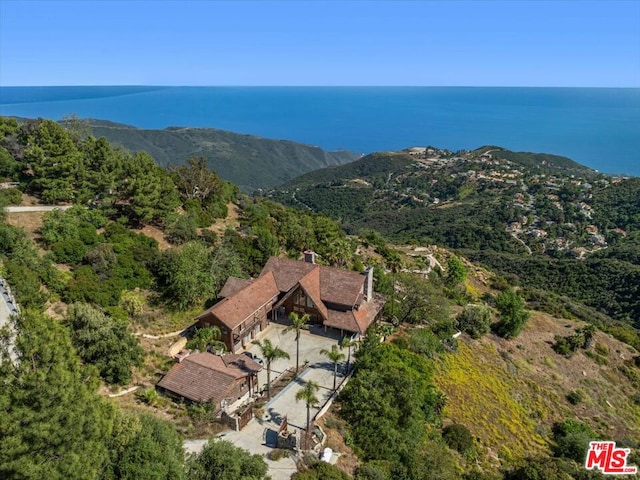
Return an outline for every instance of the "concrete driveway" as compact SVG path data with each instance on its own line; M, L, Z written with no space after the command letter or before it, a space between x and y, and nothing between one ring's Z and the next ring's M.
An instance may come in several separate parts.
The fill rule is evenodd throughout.
M318 407L310 409L312 417L326 401L332 392L333 382L333 363L324 355L319 352L323 349L330 350L332 346L338 344L339 336L324 333L321 327L312 326L310 330L302 330L300 341L300 373L298 378L285 387L282 391L264 406L265 413L271 417L265 420L279 425L282 417L287 416L289 425L294 428L300 429L306 427L306 408L304 402L296 402L295 396L299 390L303 388L306 382L313 381L321 387L316 395L319 401ZM278 324L271 324L261 337L261 340L267 338L275 345L289 353L291 358L275 360L272 366L272 378L275 373L280 374L288 368L295 368L295 353L296 349L295 332L285 332L286 327ZM340 373L343 369L345 361L338 365L338 372L337 384L341 381L342 377ZM266 382L266 370L259 375L259 382ZM251 352L260 355L260 350L258 346L252 345Z
M239 432L232 431L224 432L221 437L250 452L266 456L275 446L275 440L283 418L287 416L289 429L299 431L306 427L306 406L304 402L294 400L296 393L310 380L319 384L320 388L316 395L319 401L317 406L311 409L311 418L323 406L332 393L333 379L333 364L319 351L323 349L330 350L332 345L336 345L340 338L338 334L325 334L321 327L312 326L310 331L302 329L300 341L300 375L262 407L266 415L261 419L253 419ZM286 327L273 322L257 339L261 340L268 339L275 345L289 353L291 359L278 359L272 363L272 381L290 367L295 368L296 358L295 332L284 333ZM288 480L297 471L294 458L284 458L275 462L265 458L269 468L269 473L273 480ZM203 446L197 441L187 441L184 447L190 451L199 451ZM266 368L257 376L261 386L266 384ZM260 347L252 345L248 350L261 357ZM340 373L347 362L343 361L339 366L338 385L343 378Z

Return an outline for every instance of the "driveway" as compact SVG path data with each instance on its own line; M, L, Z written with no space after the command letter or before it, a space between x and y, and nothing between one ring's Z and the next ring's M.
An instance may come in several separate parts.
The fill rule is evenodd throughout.
M333 386L333 363L324 355L319 352L323 349L330 350L332 346L337 344L340 337L332 333L324 334L322 327L312 326L310 330L301 330L300 343L300 375L273 398L264 406L265 414L265 421L280 425L282 417L287 416L289 425L294 428L301 429L306 427L306 408L304 402L296 402L295 395L309 381L313 381L321 387L316 395L319 401L318 408L311 408L312 417L331 395ZM285 332L286 327L273 322L260 336L260 340L268 339L276 346L289 353L291 359L277 359L272 364L272 380L289 368L295 368L296 358L295 331ZM266 385L266 368L258 376L259 385ZM256 345L252 345L249 351L260 356L260 348ZM338 384L342 378L340 374L341 369L339 364Z
M319 401L317 406L311 409L312 418L331 395L333 383L333 364L319 351L323 349L330 350L332 345L336 345L340 337L336 334L325 334L320 327L312 326L310 331L302 330L300 341L300 375L263 406L265 414L262 419L252 419L240 432L230 431L224 432L221 437L250 452L266 456L275 446L275 440L283 418L287 417L289 429L299 431L306 427L306 407L304 402L294 400L296 393L310 380L319 384L320 388L316 395ZM273 322L257 339L261 340L268 339L276 346L289 353L291 359L277 359L272 364L272 381L289 368L295 368L296 358L295 332L284 333L286 327ZM269 473L273 480L288 480L297 470L293 458L284 458L275 462L265 458L269 468ZM203 444L193 440L185 442L185 448L189 451L199 451ZM266 385L266 369L258 374L259 385ZM261 357L260 347L252 345L248 350ZM338 383L344 378L338 373ZM345 362L337 368L340 372ZM306 368L302 367L307 362Z

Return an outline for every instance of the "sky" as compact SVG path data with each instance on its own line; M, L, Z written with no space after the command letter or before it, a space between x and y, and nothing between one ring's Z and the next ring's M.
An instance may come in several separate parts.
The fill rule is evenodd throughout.
M640 0L606 1L524 1L303 1L114 1L0 0L0 86L99 85L304 86L489 86L640 87Z

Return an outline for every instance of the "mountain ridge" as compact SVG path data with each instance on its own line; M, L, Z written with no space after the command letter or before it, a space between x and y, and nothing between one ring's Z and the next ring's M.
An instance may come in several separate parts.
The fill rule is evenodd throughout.
M210 167L219 173L222 178L238 185L245 191L249 192L259 189L272 188L307 172L334 165L340 165L356 160L360 155L346 150L326 151L316 146L303 144L287 140L271 139L212 128L201 128L172 126L161 130L151 129L142 129L132 126L104 120L88 119L89 126L93 134L98 137L104 136L110 142L133 152L146 150L162 167L171 164L182 164L189 158L195 156L208 158Z

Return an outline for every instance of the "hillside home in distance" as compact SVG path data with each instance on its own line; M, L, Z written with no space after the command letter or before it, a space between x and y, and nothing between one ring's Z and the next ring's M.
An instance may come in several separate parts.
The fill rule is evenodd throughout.
M316 254L311 251L305 251L303 260L294 260L276 257L270 258L257 278L252 280L229 278L219 295L224 298L197 317L199 327L217 326L222 334L220 340L224 342L228 351L234 353L242 350L268 325L269 321L287 317L290 312L309 313L311 323L340 330L342 334L363 334L379 316L384 305L384 298L373 293L373 272L371 268L361 273L320 265L315 262Z
M174 365L160 381L156 386L159 391L179 400L191 403L211 403L214 407L214 412L225 410L233 411L236 407L256 394L258 381L257 376L262 366L243 354L236 355L230 354L220 356L206 352L190 354Z

